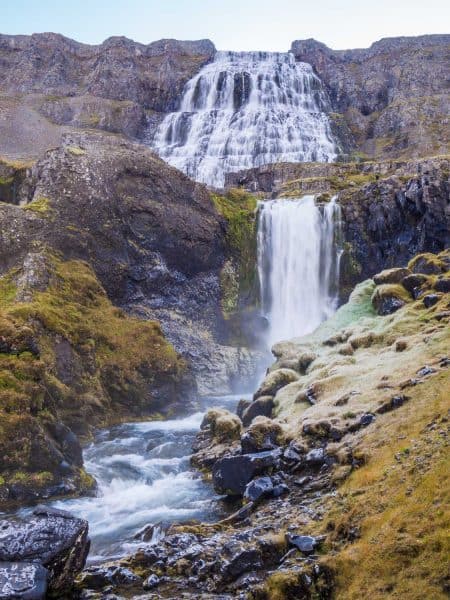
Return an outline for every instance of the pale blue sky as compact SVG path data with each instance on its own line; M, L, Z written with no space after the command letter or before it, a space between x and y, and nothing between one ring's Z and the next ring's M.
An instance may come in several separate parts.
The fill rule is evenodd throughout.
M194 39L210 38L218 49L243 50L288 50L292 40L313 37L336 49L364 47L383 37L448 32L450 23L449 4L447 0L194 0L0 0L0 32L11 34L30 34L34 32L53 31L86 43L99 43L111 35L123 35L145 44L161 38Z

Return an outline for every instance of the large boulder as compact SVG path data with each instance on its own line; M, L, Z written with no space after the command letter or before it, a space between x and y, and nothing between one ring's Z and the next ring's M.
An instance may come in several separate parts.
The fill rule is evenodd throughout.
M280 389L288 384L298 380L300 375L294 370L285 368L277 369L269 373L264 380L257 391L254 396L255 400L262 396L274 396Z
M28 582L27 586L31 591L35 588L42 589L45 573L41 570L30 571L25 568L27 563L31 562L44 567L48 573L48 581L49 589L53 595L60 594L59 598L71 588L75 577L84 567L90 544L88 536L88 522L77 518L65 511L46 508L37 508L28 519L5 519L0 522L0 562L19 563L24 567L11 567L1 573L6 587L8 575L11 579L9 585L16 585L17 577L21 577Z
M273 396L260 396L260 397L248 405L248 407L243 411L241 419L244 427L248 427L256 417L261 416L267 417L271 417L274 406Z
M214 487L217 492L226 494L232 496L239 496L244 493L247 485L255 476L261 474L278 465L281 454L281 449L276 449L271 451L235 456L230 456L221 458L214 464L212 472L213 482Z
M281 445L284 441L285 437L283 429L279 423L263 416L258 416L247 430L241 437L242 452L245 454L271 450Z
M376 288L372 297L372 304L378 315L383 316L391 314L404 306L409 300L408 296L404 288L397 284L383 284Z
M2 562L0 565L0 598L4 600L45 600L47 592L48 573L47 569L38 563L28 562Z

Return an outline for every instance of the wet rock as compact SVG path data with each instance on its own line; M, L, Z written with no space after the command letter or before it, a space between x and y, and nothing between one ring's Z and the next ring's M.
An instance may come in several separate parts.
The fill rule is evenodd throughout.
M143 585L143 589L147 591L153 589L158 586L160 582L160 578L155 574L151 574L144 582Z
M0 565L0 598L14 600L42 600L46 598L47 588L48 573L47 569L38 563L26 562L2 562Z
M251 423L255 417L260 416L271 417L274 405L273 396L261 396L254 401L244 410L241 418L243 423L244 427L248 427Z
M318 545L318 542L316 538L312 536L301 535L287 534L286 540L290 545L295 547L303 553L305 554L309 554L313 553L315 549Z
M283 387L299 379L299 375L294 370L283 368L281 369L277 369L269 373L254 396L254 400L262 396L274 396Z
M276 449L272 451L262 452L254 454L248 454L221 458L214 464L212 472L212 479L215 490L219 493L224 493L228 495L242 495L247 485L255 476L263 473L269 469L278 466L281 453L281 449Z
M276 422L266 417L257 417L248 429L242 436L241 441L242 452L245 454L249 454L274 449L284 442L284 433L282 427Z
M271 495L274 489L273 483L270 477L264 476L266 477L260 477L251 481L245 488L244 497L246 499L255 502L263 497L267 497Z
M399 283L406 277L411 274L410 270L406 268L394 268L385 270L380 273L376 274L373 278L376 285L389 284L394 284Z
M423 303L426 308L429 308L435 305L439 300L440 296L436 294L427 294L423 299Z
M88 528L88 522L77 518L67 512L48 508L38 508L25 520L12 519L0 521L0 561L14 562L31 561L41 564L48 570L49 578L49 589L54 593L61 593L70 588L76 575L84 566L89 549Z

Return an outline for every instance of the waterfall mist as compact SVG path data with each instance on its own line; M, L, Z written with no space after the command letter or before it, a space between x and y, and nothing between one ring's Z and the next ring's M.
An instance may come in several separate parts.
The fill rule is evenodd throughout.
M199 73L186 84L179 110L166 116L160 125L152 143L154 149L163 159L198 181L219 187L223 186L225 173L276 162L332 161L337 154L326 112L327 103L320 79L314 74L310 64L296 62L293 54L262 52L217 52L214 61L203 67Z
M260 206L258 233L258 270L260 283L262 311L268 322L266 337L267 342L270 346L278 341L303 335L311 332L337 309L339 276L339 264L341 253L341 209L334 199L324 206L316 206L313 196L306 196L301 199L287 200L277 200L262 202Z

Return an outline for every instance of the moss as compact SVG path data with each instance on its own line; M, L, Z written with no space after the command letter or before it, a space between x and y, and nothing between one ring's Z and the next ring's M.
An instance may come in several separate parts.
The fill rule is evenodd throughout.
M49 216L52 211L50 204L50 201L47 197L39 196L28 204L23 207L25 211L30 211L42 216Z
M256 212L257 201L256 197L240 189L231 189L224 195L212 194L211 197L216 209L225 219L227 223L226 239L230 258L230 262L225 263L221 276L222 292L223 297L222 308L225 316L227 317L238 309L239 301L243 299L247 303L251 297L257 295L253 292L257 281L256 272Z

